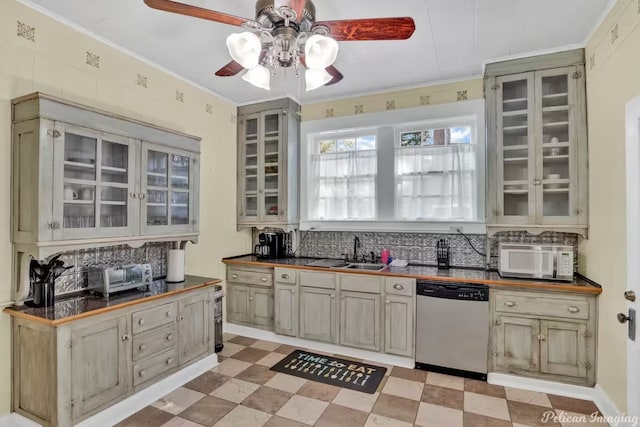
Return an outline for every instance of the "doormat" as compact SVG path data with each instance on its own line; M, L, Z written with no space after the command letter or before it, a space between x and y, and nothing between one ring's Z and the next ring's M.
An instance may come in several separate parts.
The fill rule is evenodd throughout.
M371 394L375 393L386 372L386 368L338 358L330 356L326 356L300 350L295 350L290 354L272 367L271 370L327 384Z

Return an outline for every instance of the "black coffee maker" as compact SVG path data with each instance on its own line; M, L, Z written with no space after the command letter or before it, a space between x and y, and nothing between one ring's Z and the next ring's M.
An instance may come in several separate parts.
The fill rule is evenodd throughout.
M288 256L285 236L287 234L279 232L266 232L258 234L258 239L259 243L255 246L254 251L257 257L261 259L267 259L284 258Z

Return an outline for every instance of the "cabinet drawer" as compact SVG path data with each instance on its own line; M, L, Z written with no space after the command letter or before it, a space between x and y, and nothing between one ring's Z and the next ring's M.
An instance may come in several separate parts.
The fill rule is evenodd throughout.
M137 335L133 339L133 361L152 355L153 355L172 347L177 343L174 324L172 324L159 330Z
M305 271L301 271L299 275L299 286L306 286L318 288L335 289L336 287L336 273L309 272Z
M133 313L132 330L134 334L140 333L169 323L173 323L177 314L177 309L175 301L174 303L165 304L161 306L136 312Z
M262 273L250 271L236 270L231 269L228 270L227 279L229 282L233 282L247 284L251 284L263 286L273 286L273 273Z
M374 276L360 275L340 274L341 282L341 291L348 291L372 293L380 294L381 290L382 277Z
M153 379L158 376L169 371L178 366L178 359L176 350L172 349L157 355L143 359L135 363L133 367L133 387Z
M295 284L296 282L297 272L295 269L275 268L274 273L276 282L280 283Z
M415 279L403 278L385 278L385 290L386 294L413 296L415 292L416 283Z
M584 300L556 299L543 297L502 294L497 294L495 298L495 310L499 312L526 314L538 316L548 316L578 319L589 319L589 302Z

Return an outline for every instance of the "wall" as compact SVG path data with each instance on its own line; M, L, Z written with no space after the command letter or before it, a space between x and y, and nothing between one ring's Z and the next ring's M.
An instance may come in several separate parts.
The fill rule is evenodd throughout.
M1 0L0 8L0 202L0 257L0 304L11 299L10 189L10 128L11 120L10 99L36 91L40 91L76 102L202 137L201 174L201 235L199 245L188 245L187 273L224 278L224 266L219 260L224 256L249 252L251 237L248 233L237 233L235 212L236 140L235 106L209 92L205 91L40 13L12 0ZM10 410L10 323L8 315L0 314L0 416Z
M613 401L623 411L626 407L626 328L617 322L616 313L626 311L626 305L622 295L626 288L626 257L625 134L625 103L640 94L640 27L640 5L638 0L619 0L588 42L586 49L589 149L590 237L580 245L581 255L580 265L587 276L601 283L604 289L599 302L598 382Z

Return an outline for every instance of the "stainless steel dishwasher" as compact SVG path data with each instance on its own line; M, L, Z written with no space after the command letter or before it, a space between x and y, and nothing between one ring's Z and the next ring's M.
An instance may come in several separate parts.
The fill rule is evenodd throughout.
M417 285L416 348L416 368L437 372L483 380L487 379L488 344L489 334L489 292L487 286L473 284L418 280Z

